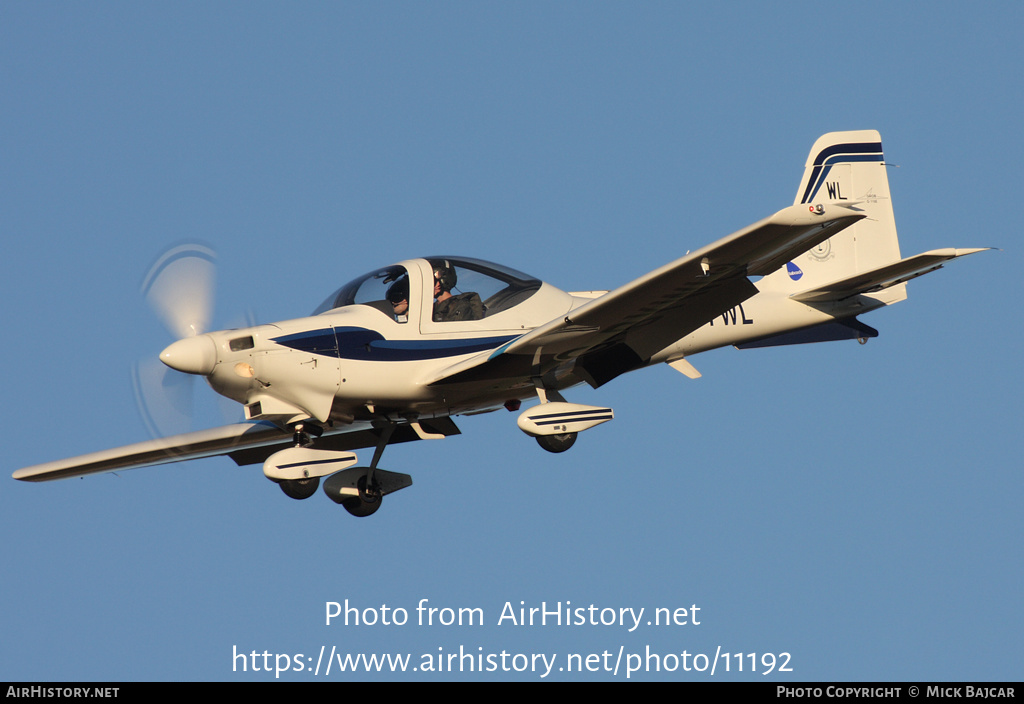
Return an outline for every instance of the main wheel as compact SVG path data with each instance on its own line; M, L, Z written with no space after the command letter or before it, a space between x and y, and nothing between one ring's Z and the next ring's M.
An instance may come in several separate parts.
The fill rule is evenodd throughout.
M308 498L316 492L320 483L320 477L292 480L283 480L278 483L284 493L291 498L299 500Z
M574 432L558 435L536 436L536 440L541 447L549 452L556 453L560 453L565 451L572 447L575 442L578 434Z
M382 494L375 486L367 488L365 475L359 479L357 486L359 491L359 496L347 499L341 503L347 511L352 515L358 517L365 517L373 514L380 508L383 498Z

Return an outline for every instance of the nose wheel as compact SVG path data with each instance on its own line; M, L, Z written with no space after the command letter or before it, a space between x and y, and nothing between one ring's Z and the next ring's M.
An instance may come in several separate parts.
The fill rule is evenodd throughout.
M383 470L377 466L385 447L392 437L398 422L383 420L374 425L378 435L377 447L369 467L351 467L357 460L356 455L349 451L314 447L315 439L324 431L312 422L293 425L294 446L280 450L269 456L264 463L264 474L279 485L286 495L294 499L306 499L322 487L325 494L334 502L342 505L352 516L365 517L374 514L380 507L385 495L409 486L413 483L409 475Z

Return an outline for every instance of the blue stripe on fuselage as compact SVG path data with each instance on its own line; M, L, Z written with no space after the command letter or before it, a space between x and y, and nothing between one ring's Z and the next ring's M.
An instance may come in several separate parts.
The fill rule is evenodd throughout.
M272 341L284 346L294 349L329 356L337 356L338 344L334 329L326 328L288 335L272 339Z
M388 340L376 331L355 327L341 327L336 329L326 328L273 338L272 341L290 348L321 355L353 360L376 361L414 361L457 356L493 349L519 336L513 335L457 339Z

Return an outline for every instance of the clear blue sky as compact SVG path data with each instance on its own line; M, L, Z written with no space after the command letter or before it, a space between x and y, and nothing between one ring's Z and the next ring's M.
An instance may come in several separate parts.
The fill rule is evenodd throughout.
M4 477L0 482L0 680L264 680L275 673L242 671L232 652L301 654L304 667L321 652L411 654L416 667L424 654L545 654L561 657L548 679L625 679L624 673L559 671L569 653L675 655L676 672L636 673L633 678L712 679L710 672L684 671L681 654L757 653L759 673L716 671L714 680L1020 680L1022 551L1020 247L1022 6L1019 2L822 3L94 3L10 2L0 4L0 293L4 301ZM354 519L320 494L302 503L288 499L254 467L239 468L224 458L38 485L8 478L19 467L147 439L129 381L131 367L172 341L137 293L141 279L160 252L183 239L206 242L219 252L217 326L304 316L338 285L379 265L428 253L453 252L501 262L571 290L612 288L792 203L807 151L820 133L849 129L881 130L904 256L939 247L998 246L911 284L909 301L864 318L882 334L868 344L840 343L757 351L718 350L692 359L704 377L693 381L663 366L569 393L571 401L611 405L617 419L587 434L564 456L545 454L505 412L459 419L462 437L388 448L381 466L412 474L416 482L367 520ZM699 626L498 626L505 602L619 609L699 607ZM405 626L325 625L325 601L409 610ZM435 607L480 608L484 626L416 626L420 599ZM539 671L439 674L419 671L404 678L539 680ZM197 427L225 422L215 393L197 388ZM790 653L790 672L761 676L763 653Z

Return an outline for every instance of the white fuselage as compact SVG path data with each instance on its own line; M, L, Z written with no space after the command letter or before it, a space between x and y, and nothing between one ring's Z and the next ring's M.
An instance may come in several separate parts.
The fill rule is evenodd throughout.
M544 283L523 301L480 320L440 322L433 319L430 264L425 259L401 262L409 278L412 294L403 316L396 316L385 300L334 308L318 315L249 328L208 333L216 352L215 366L207 377L214 390L245 405L248 419L268 419L282 426L310 418L325 423L384 417L400 418L444 416L484 411L536 395L535 381L527 374L493 378L487 383L430 385L443 371L494 349L589 302L599 293L571 294ZM772 276L758 282L762 292L656 354L648 363L672 361L707 350L818 324L868 310L863 300L842 310L817 308L793 301L773 284ZM554 388L565 388L581 382L569 364L548 377Z

